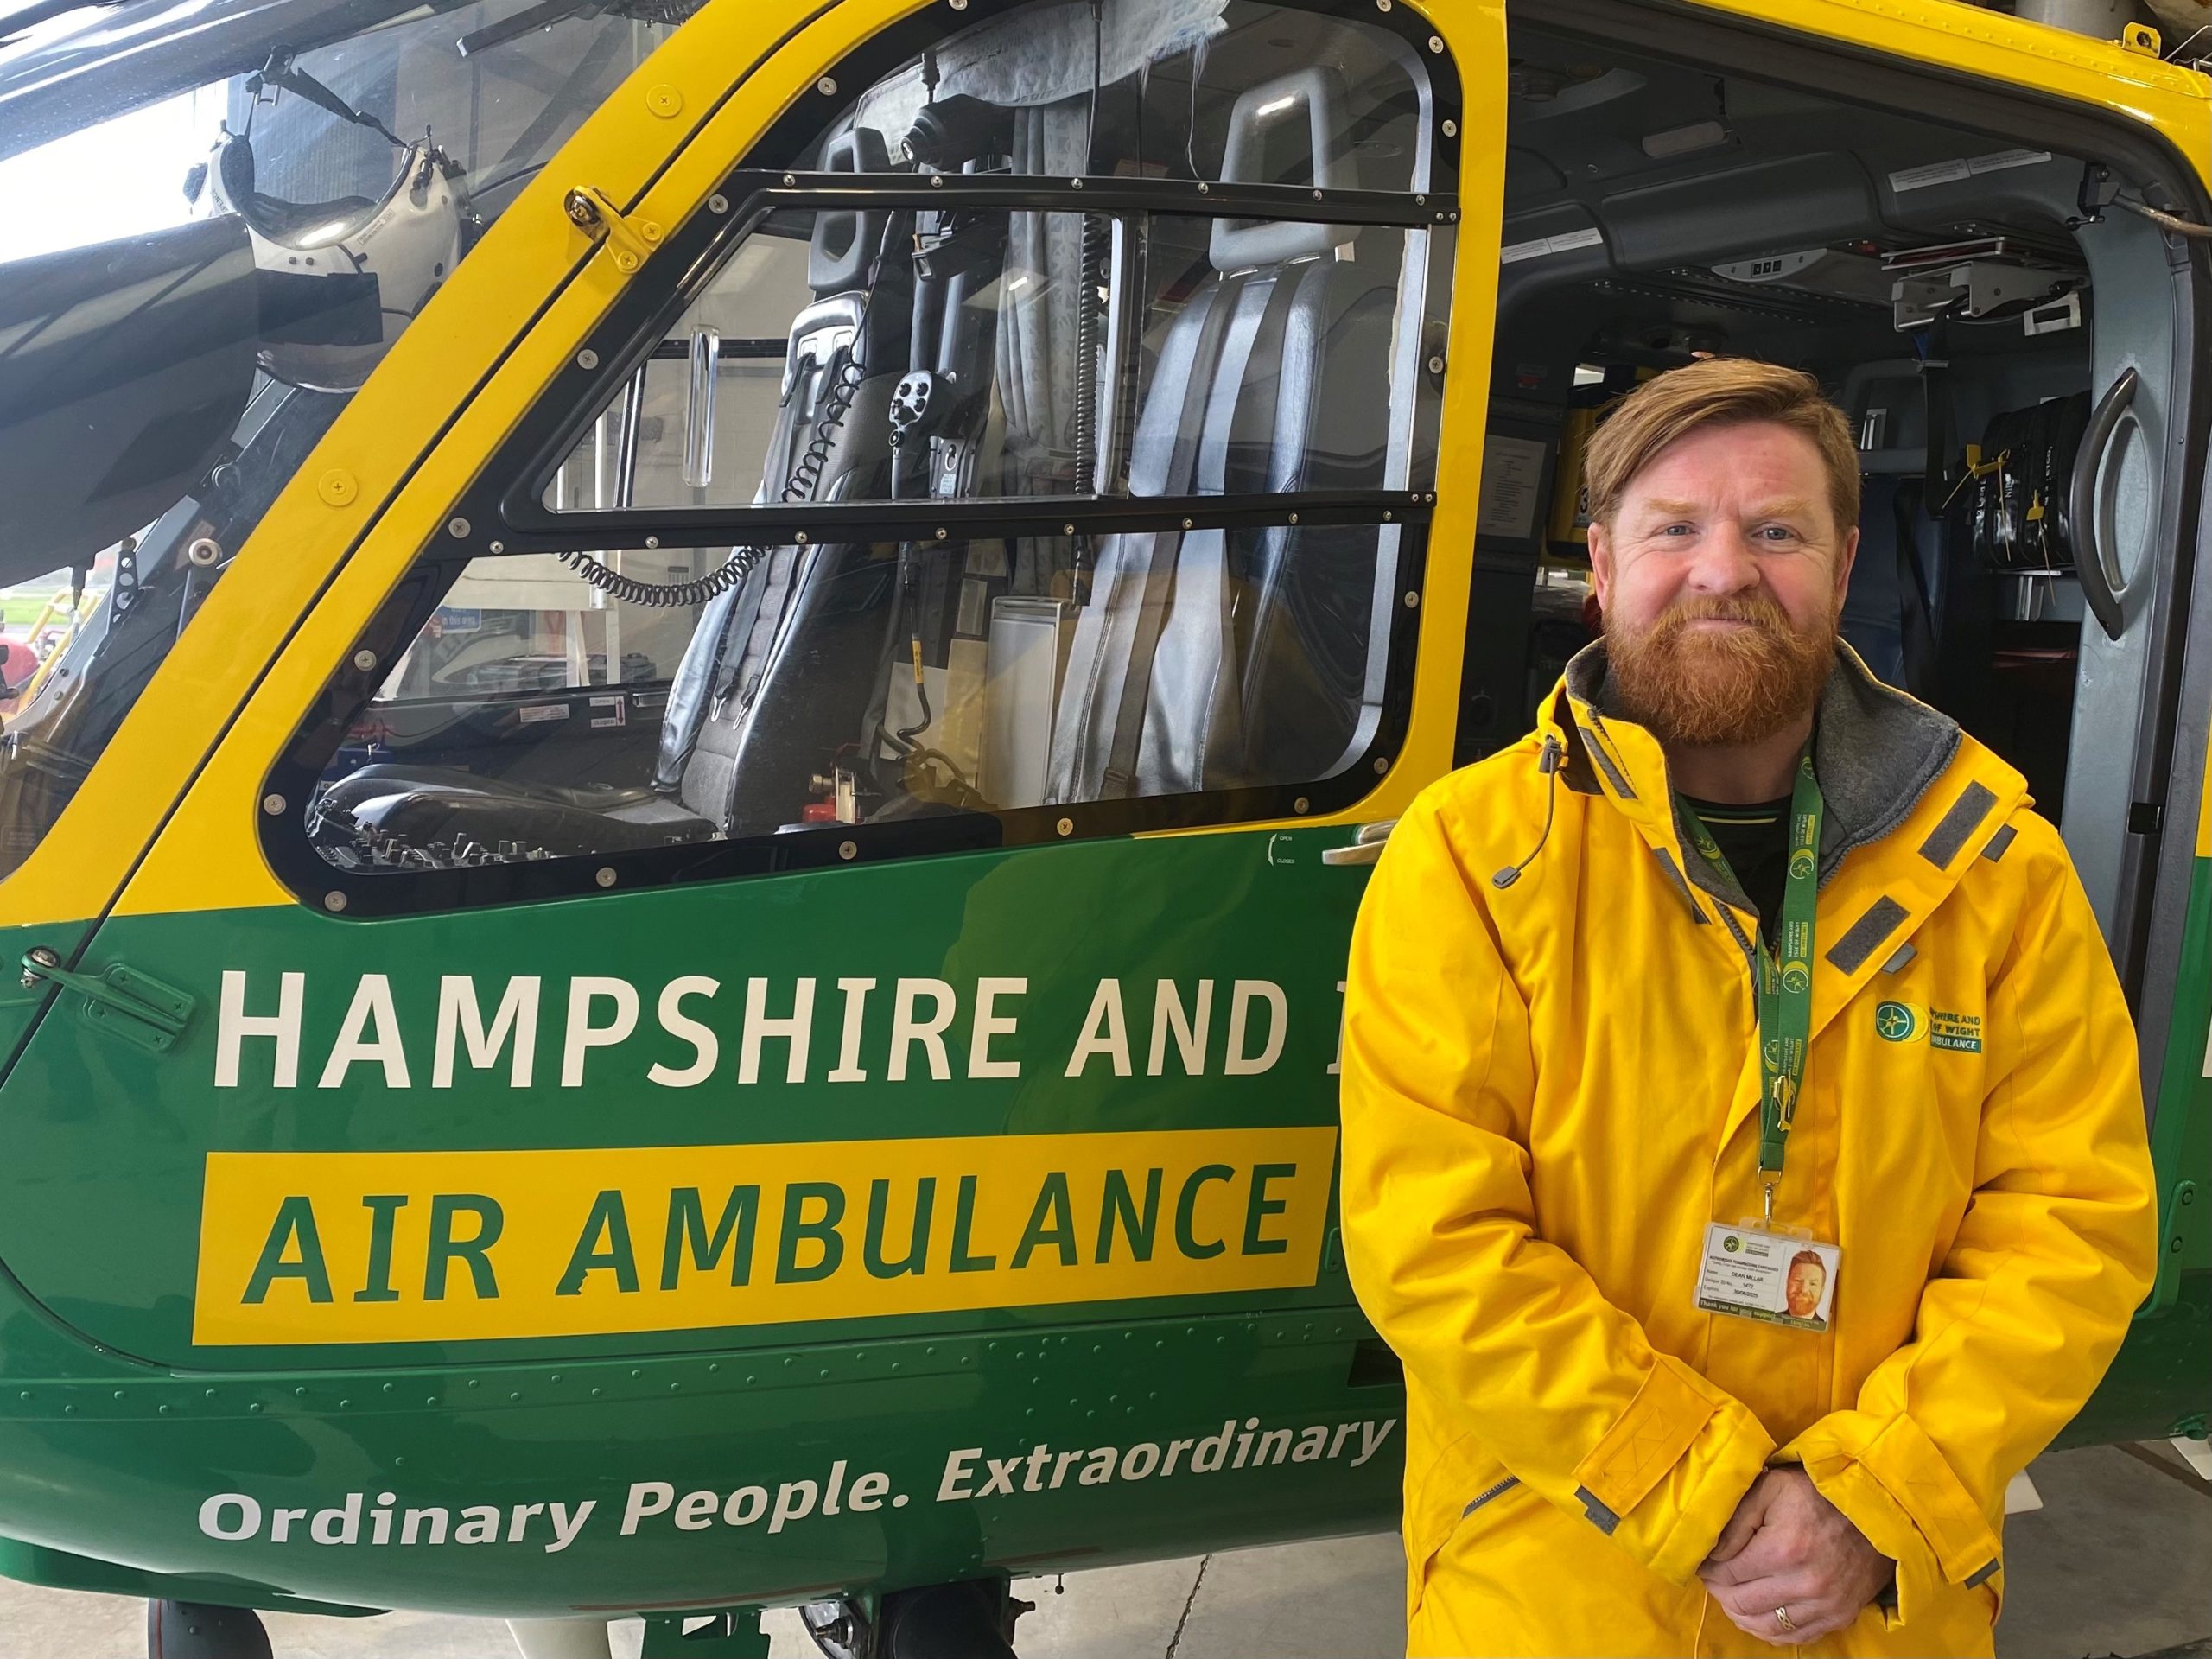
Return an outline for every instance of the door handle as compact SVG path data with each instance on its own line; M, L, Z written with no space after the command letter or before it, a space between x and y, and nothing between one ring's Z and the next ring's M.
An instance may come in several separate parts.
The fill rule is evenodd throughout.
M2096 404L2078 453L2069 492L2069 525L2074 538L2075 563L2086 603L2109 638L2118 640L2126 627L2124 607L2133 585L2120 575L2097 515L2104 462L2121 417L2132 402L2139 379L2134 366L2124 369Z
M1354 842L1345 846L1325 849L1320 855L1324 864L1341 866L1371 866L1380 858L1384 844L1397 822L1394 819L1359 825Z

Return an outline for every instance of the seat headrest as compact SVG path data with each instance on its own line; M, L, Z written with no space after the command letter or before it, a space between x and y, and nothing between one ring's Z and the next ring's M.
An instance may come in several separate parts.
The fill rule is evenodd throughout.
M817 211L809 252L808 285L818 296L861 287L880 238L885 213L824 208ZM856 126L824 139L818 169L826 172L880 173L889 169L887 148L881 134L872 128Z
M1313 186L1325 190L1352 188L1356 182L1346 147L1345 87L1342 73L1332 67L1317 66L1289 73L1255 86L1238 95L1230 112L1221 175L1222 183L1303 183L1297 172L1306 172ZM1353 235L1351 227L1313 223L1217 219L1212 226L1210 254L1215 270L1225 272L1323 255Z

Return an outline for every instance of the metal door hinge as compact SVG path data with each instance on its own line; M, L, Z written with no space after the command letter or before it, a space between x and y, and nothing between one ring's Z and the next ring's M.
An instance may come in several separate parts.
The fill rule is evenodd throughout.
M166 1052L184 1032L195 1006L194 997L118 963L96 976L66 969L56 953L43 946L31 948L22 959L22 984L30 989L45 982L81 995L84 1016L128 1041L156 1052Z
M656 220L626 218L601 189L590 186L571 187L563 198L563 209L570 221L596 241L604 241L612 247L614 265L624 273L634 272L661 241L665 232Z

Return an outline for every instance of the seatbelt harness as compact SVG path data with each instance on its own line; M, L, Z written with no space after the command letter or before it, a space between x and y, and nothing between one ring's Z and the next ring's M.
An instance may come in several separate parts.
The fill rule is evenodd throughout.
M1786 1145L1803 1080L1811 1027L1811 987L1820 837L1824 805L1808 747L1800 757L1790 804L1787 861L1777 950L1770 950L1763 935L1754 931L1756 1002L1762 1083L1759 1156L1766 1219L1771 1223L1775 1192L1783 1167ZM1705 823L1691 813L1696 853L1725 880L1741 888L1732 868Z

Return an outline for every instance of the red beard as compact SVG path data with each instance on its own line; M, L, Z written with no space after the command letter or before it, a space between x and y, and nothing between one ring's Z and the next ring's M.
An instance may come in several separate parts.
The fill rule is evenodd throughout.
M1648 728L1662 743L1699 747L1745 744L1769 737L1812 710L1834 665L1838 621L1834 611L1807 630L1796 630L1782 607L1769 597L1756 595L1684 600L1639 632L1610 628L1605 637L1610 680L1622 715ZM1751 626L1739 629L1691 633L1688 624L1704 619L1738 620Z

